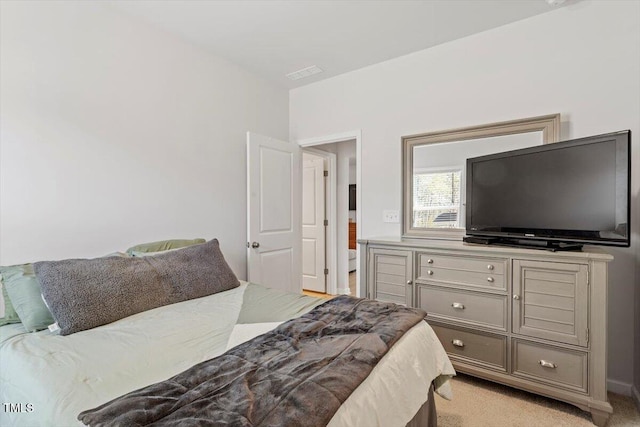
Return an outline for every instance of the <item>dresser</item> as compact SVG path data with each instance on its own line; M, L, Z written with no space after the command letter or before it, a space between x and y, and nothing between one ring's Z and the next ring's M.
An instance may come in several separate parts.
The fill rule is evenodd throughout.
M452 241L420 239L378 238L357 241L362 246L360 294L369 298L423 308L427 313L427 321L433 328L458 371L571 403L591 413L595 425L604 426L612 411L606 392L607 342L607 265L613 258L603 250L592 248L583 252L559 252L468 244Z
M357 229L356 223L351 221L347 224L349 225L348 232L348 248L351 249L355 250L357 245L356 241Z

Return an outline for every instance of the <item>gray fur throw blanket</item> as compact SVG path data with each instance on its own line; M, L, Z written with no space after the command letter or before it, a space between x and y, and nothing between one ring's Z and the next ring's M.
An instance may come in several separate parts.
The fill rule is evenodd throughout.
M249 427L326 426L340 406L368 375L376 364L405 332L424 319L426 315L424 311L387 303L344 296L340 296L321 305L299 318L290 320L269 332L231 349L219 357L203 362L165 381L132 392L78 415L79 420L89 426L244 426Z

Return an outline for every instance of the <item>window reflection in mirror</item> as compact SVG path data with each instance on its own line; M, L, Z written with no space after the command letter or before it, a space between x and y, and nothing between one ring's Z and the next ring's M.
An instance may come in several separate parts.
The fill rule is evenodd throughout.
M461 208L461 181L462 168L451 169L453 170L441 171L430 170L418 171L414 169L413 182L413 227L428 228L458 228Z

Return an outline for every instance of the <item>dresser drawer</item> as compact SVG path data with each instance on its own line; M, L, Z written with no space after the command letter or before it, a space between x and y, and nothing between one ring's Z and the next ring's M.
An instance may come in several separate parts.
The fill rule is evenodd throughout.
M441 283L474 288L479 288L506 291L506 284L507 260L499 258L469 257L462 257L428 253L418 253L417 281L436 281Z
M435 281L476 288L482 288L498 290L506 290L506 280L504 275L500 275L489 272L481 272L462 270L457 270L433 267L427 267L420 265L418 273L417 281L430 282Z
M507 261L505 259L495 258L465 257L451 256L437 254L421 253L418 255L420 268L428 269L432 267L460 270L471 271L501 275L505 274Z
M512 345L513 375L520 377L546 383L558 387L586 393L588 389L588 357L587 353L553 346L514 339Z
M475 364L483 367L502 371L506 371L507 361L507 349L506 337L497 335L474 332L450 327L432 324L432 327L449 356L454 362L458 360L462 362Z
M480 326L505 331L507 330L507 297L503 295L473 292L427 285L417 284L417 306L428 313L427 319L442 319L466 323L472 326Z

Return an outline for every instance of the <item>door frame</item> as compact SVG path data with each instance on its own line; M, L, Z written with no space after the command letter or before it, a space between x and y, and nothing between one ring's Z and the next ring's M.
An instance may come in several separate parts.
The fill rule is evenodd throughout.
M307 152L323 158L327 161L328 175L328 179L325 186L325 196L328 188L328 197L325 198L325 204L326 218L328 221L325 238L326 267L329 271L326 284L326 292L330 294L337 294L337 253L336 249L337 235L337 193L336 189L337 183L337 158L336 154L312 148L302 148L302 152Z
M362 181L361 177L362 161L362 142L361 129L340 133L317 137L299 139L295 141L301 148L306 149L318 145L344 142L354 140L356 141L356 183L357 187L356 198L356 203L357 207L356 214L356 223L358 224L356 230L356 240L361 239L362 231L362 202ZM338 252L337 243L337 227L334 227L332 233L332 251L335 255L335 263L336 267L333 270L335 273L335 281L327 286L327 293L338 294L337 283L337 256ZM356 296L360 298L360 279L361 273L360 268L356 269ZM358 268L361 264L360 261L360 248L358 244L356 251L357 255L356 261ZM333 213L337 218L336 204L333 204ZM329 218L330 222L336 225L336 219ZM330 186L335 193L335 184ZM330 271L330 275L332 270L329 265ZM344 288L339 291L343 292Z

